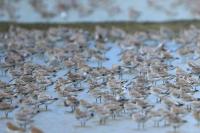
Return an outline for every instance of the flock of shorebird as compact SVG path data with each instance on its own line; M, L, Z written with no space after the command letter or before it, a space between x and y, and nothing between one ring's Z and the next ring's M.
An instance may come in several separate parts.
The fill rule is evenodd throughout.
M191 115L200 127L200 97L199 93L200 77L199 53L200 47L199 42L200 34L200 30L193 27L187 30L181 31L178 35L169 29L162 28L158 31L128 33L118 28L113 28L109 30L97 26L95 31L91 33L82 29L52 28L46 31L36 30L27 30L15 27L11 27L7 33L0 33L0 67L2 80L0 80L0 106L1 118L9 119L6 126L8 132L19 132L42 133L41 129L35 126L34 117L40 113L49 110L49 106L60 101L68 113L72 113L82 127L85 127L88 121L92 120L97 121L100 125L104 125L108 122L116 121L120 118L128 119L130 118L134 120L140 130L145 128L145 124L151 121L153 127L166 126L172 126L175 132L183 125L191 122L184 117ZM120 51L117 56L119 63L114 65L106 54L114 47L118 47ZM177 44L168 44L172 40ZM109 66L104 65L110 60ZM85 97L80 97L81 93ZM114 44L109 45L110 41ZM50 92L51 87L54 91ZM3 80L6 76L7 80ZM60 77L59 73L62 73Z

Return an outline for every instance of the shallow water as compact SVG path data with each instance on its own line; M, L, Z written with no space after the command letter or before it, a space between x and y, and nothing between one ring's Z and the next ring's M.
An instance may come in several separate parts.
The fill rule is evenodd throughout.
M49 111L45 111L40 113L34 117L34 121L33 125L34 125L42 129L46 133L105 133L109 133L111 132L120 133L124 132L129 133L156 133L154 132L165 133L171 132L173 131L172 127L162 127L163 123L160 123L161 127L157 128L153 127L153 121L148 121L145 125L145 129L137 130L137 123L127 116L120 117L120 116L116 118L116 120L109 119L106 125L99 125L96 118L92 119L93 120L88 121L86 127L80 127L80 123L75 118L74 114L66 112L71 109L64 107L63 102L63 98L59 97L59 100L49 106ZM177 44L173 41L168 40L164 46L176 57L180 58L171 62L172 66L177 66L183 69L183 70L187 70L188 66L187 61L192 58L187 58L179 55L175 50L180 46ZM117 45L112 42L108 42L108 46L112 49L105 54L110 60L103 63L103 66L109 68L116 64L120 64L119 59L119 54L122 50ZM179 128L177 132L186 133L199 133L200 128L196 126L196 122L190 113L184 117L188 122ZM91 96L87 93L88 89L87 88L87 84L82 83L83 87L87 89L78 94L78 99L84 99L91 102L91 103L95 103L95 98ZM0 133L4 133L6 129L6 122L11 120L15 120L14 115L17 110L9 114L10 119L0 119ZM44 57L38 55L32 58L31 62L42 65L46 65ZM153 94L148 97L149 102L153 104L158 108L165 108L163 104L155 104L156 98ZM57 71L56 77L52 77L52 80L55 81L60 77L64 77L68 70L64 69ZM54 85L48 87L46 93L54 97L58 97L58 95L54 89ZM0 76L0 80L4 81L8 81L12 78L8 76ZM123 76L123 79L132 80L130 79L134 78L127 74ZM88 64L96 68L97 62L93 62ZM194 97L200 97L200 93L196 93ZM171 70L170 73L175 74L175 70ZM190 57L194 58L194 54ZM162 84L159 81L158 84ZM155 47L158 45L157 43Z

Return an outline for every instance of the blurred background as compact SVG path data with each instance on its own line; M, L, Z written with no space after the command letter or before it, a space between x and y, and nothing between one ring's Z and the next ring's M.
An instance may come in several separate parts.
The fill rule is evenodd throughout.
M200 19L200 0L0 0L0 21L5 21L28 22L57 22L61 23L78 22L91 22L114 21L133 21L142 22L151 21L155 22L176 20Z

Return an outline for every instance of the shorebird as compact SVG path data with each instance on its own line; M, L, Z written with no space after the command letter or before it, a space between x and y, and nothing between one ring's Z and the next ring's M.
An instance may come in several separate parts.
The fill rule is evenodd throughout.
M10 133L25 133L25 129L20 127L19 127L11 122L7 122L6 126L7 124L7 132Z
M124 110L125 114L126 113L131 117L132 114L138 112L139 110L139 108L136 104L136 103L129 101L125 103L124 104L123 106Z
M143 130L145 128L145 124L148 120L149 118L150 117L146 115L148 114L142 114L144 113L136 112L138 113L133 113L132 115L132 119L137 122L138 126L137 124L137 129L140 130L141 129L141 125Z
M120 113L121 111L122 113L123 108L123 104L119 102L113 101L112 102L104 104L104 108L105 108L110 111L111 116L114 121L116 118Z
M57 100L58 100L58 98L54 98L51 96L43 94L39 94L37 98L38 103L38 107L41 105L45 105L45 109L47 112L48 109L48 105L51 104Z
M106 41L107 40L108 30L99 26L96 26L95 28L95 32L94 36L95 40L98 40L101 41L99 40L103 41L101 40Z
M9 93L0 92L0 101L2 101L6 100L10 101L11 105L12 103L12 98L17 97L17 95L13 95Z
M192 68L192 72L196 74L199 74L200 72L200 66L198 65L194 62L188 62L188 65Z
M118 65L112 65L112 67L111 71L114 73L118 74L119 79L118 77L118 79L122 80L123 78L123 70L122 66Z
M170 91L169 88L168 88L164 86L159 86L155 87L151 87L150 91L152 92L150 93L156 96L156 103L160 103L163 97L169 95Z
M71 108L71 112L74 112L76 108L79 104L79 100L78 102L77 98L70 96L64 101L64 106L68 107L69 105Z
M91 108L92 108L93 105L85 100L81 99L80 101L79 99L79 104L80 102L79 107L80 109L89 110Z
M187 73L179 67L177 67L176 70L176 76L187 76Z
M200 101L199 100L196 100L192 101L191 105L193 110L199 109L200 107Z
M164 97L162 100L165 105L167 108L167 109L171 110L169 109L174 105L176 104L171 100L170 101L169 97Z
M93 112L83 111L82 111L78 108L76 108L74 114L75 112L75 115L76 119L80 121L81 122L81 126L86 126L86 122L92 118L93 116L94 118L94 113Z
M34 77L31 75L21 75L19 79L25 82L35 82L36 81Z
M136 104L141 110L143 112L146 110L153 108L154 106L150 104L150 103L143 99L135 99L136 103Z
M171 112L176 115L181 116L179 115L183 115L187 113L185 109L182 107L178 107L180 106L173 105L171 108Z
M5 113L5 117L8 118L8 113L13 111L15 109L19 107L17 106L15 106L4 102L0 102L0 111L3 111Z
M174 128L174 133L176 133L177 129L178 128L183 125L183 124L187 122L187 121L183 119L179 116L172 113L168 113L167 116L167 121L168 121L171 126L172 124L173 130Z
M195 98L191 95L193 94L187 93L185 92L187 91L182 91L180 95L180 97L183 101L187 102L191 102L195 100Z
M6 88L9 84L1 80L0 81L0 88Z
M95 115L98 119L100 125L105 125L106 124L106 120L108 119L110 115L110 111L102 105L96 106L98 105L95 105L90 109L95 112Z
M18 124L23 127L26 128L27 124L29 124L33 121L32 119L36 114L40 113L39 109L34 107L32 108L28 107L24 106L26 107L22 107L16 112L15 117Z
M154 123L154 127L159 127L160 126L160 122L164 120L164 118L163 111L164 113L163 109L155 109L157 110L154 109L152 110L150 110L149 114L151 118L151 121L152 119Z
M29 97L25 96L27 97L20 98L18 103L22 105L22 106L26 105L31 106L37 106L38 102L35 98L34 100L34 97L28 96Z
M36 127L31 127L30 133L44 133L42 130Z
M200 126L200 110L195 109L193 112L193 116L195 119L196 121L197 119L197 125Z

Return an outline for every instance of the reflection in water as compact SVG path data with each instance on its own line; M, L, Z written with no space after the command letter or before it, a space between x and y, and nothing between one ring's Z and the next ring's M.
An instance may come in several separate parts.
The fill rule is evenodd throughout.
M198 40L200 30L193 27L178 34L177 38L171 39L174 32L169 29L157 31L142 32L138 32L130 34L122 30L113 28L109 30L98 27L96 29L95 34L89 34L88 31L63 28L51 28L46 31L33 30L29 31L14 27L8 32L3 34L1 39L3 43L2 47L0 67L2 72L0 76L0 132L4 132L7 128L12 131L12 126L17 126L17 129L29 131L34 126L48 133L63 133L67 132L82 133L94 132L99 133L109 133L114 131L118 133L124 132L129 133L135 132L140 133L141 131L151 133L158 132L165 133L171 130L185 131L188 133L196 133L200 132L196 124L199 120L199 107L200 103L199 98L199 75L200 71L199 60L199 48Z

